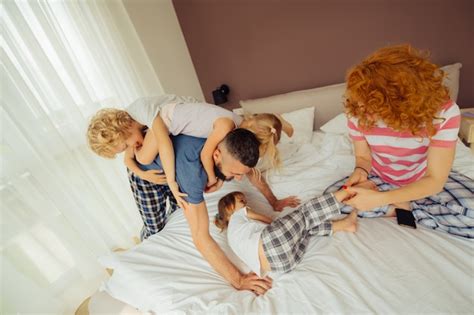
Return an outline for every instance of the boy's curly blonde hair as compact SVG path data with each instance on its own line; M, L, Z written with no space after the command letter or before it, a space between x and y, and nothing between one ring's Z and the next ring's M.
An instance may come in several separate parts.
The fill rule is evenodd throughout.
M100 156L107 158L114 158L116 155L116 148L127 139L130 135L129 129L134 121L133 119L126 111L112 108L106 108L98 111L91 119L87 133L88 142L90 149Z
M429 53L418 50L407 44L384 47L376 51L349 71L347 75L347 83L345 108L348 115L357 118L361 128L367 130L373 128L378 118L386 123L388 127L398 131L408 131L417 136L433 136L436 132L433 121L443 105L449 100L449 93L442 81L445 74L439 67L428 60Z

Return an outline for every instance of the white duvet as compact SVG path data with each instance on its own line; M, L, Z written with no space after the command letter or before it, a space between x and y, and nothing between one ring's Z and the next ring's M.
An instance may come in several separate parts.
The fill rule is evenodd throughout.
M474 242L454 237L420 227L416 230L400 227L393 218L359 219L359 230L356 234L340 233L330 237L312 239L304 259L292 273L280 275L272 275L274 279L273 288L263 296L257 297L251 292L237 291L213 270L194 247L183 211L177 210L170 218L164 230L126 252L101 258L101 263L106 267L115 269L113 275L101 288L112 296L141 310L159 313L215 313L232 314L255 313L432 313L471 313L474 308ZM320 194L327 186L350 173L354 165L350 142L345 135L314 133L313 144L305 144L300 146L286 145L281 148L285 167L281 174L268 176L273 190L279 198L295 194L304 200ZM221 191L205 196L211 220L216 212L216 205L219 198L230 191L241 190L246 191L252 208L273 216L277 216L263 198L247 181L239 182L226 183ZM474 179L474 156L459 142L454 168ZM221 233L211 223L211 234L228 255L243 272L249 270L232 253L227 245L225 232Z

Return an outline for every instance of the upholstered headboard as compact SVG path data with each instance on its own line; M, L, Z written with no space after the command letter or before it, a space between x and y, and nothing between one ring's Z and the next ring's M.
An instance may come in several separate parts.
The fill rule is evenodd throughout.
M345 83L333 85L305 90L291 92L257 99L241 100L240 104L244 111L248 113L284 113L311 106L315 106L314 130L318 130L322 125L343 111L343 106L345 87ZM451 98L456 102L459 88L459 75L461 66L460 62L440 68L448 75L444 78L444 82L450 91Z

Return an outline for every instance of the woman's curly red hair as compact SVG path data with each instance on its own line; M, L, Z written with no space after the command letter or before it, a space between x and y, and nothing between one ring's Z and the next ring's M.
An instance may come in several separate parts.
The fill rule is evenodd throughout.
M409 131L414 135L431 136L436 133L433 121L443 105L449 100L449 91L442 83L444 72L428 60L429 53L417 50L408 44L385 47L378 50L350 70L346 79L347 83L345 108L349 117L356 117L361 128L367 130L375 126L376 120L381 120L389 127L398 131Z

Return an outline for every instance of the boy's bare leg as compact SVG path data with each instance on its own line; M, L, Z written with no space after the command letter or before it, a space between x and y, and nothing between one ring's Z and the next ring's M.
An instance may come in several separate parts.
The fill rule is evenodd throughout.
M352 233L356 232L358 227L357 216L357 211L352 211L350 214L343 219L335 221L332 221L332 225L333 233L344 231L347 232L352 232Z

